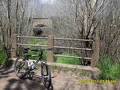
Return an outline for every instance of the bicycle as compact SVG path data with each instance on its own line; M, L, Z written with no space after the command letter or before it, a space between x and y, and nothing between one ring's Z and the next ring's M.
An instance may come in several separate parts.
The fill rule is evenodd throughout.
M15 62L14 67L14 69L16 73L17 77L21 78L19 79L24 79L28 76L32 78L33 77L33 73L32 72L35 68L35 67L38 63L39 62L40 62L41 68L41 74L40 78L42 79L42 82L46 89L47 88L49 90L53 90L52 80L51 77L51 73L49 65L47 64L45 60L43 60L43 52L45 51L52 50L52 48L46 49L38 49L40 50L36 49L31 49L32 50L30 51L40 52L40 54L32 55L28 54L28 52L30 49L30 48L24 48L23 51L23 55L24 53L23 57L18 57ZM33 56L31 57L36 56L40 57L39 58L39 59L35 61L31 61L30 62L29 57Z

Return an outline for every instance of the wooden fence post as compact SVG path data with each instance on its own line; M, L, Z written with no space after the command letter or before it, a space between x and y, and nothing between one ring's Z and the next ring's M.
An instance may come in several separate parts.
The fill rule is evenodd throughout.
M53 35L49 35L48 38L48 48L54 48L54 36ZM53 62L54 60L54 55L53 50L49 51L48 52L47 61L49 62Z
M98 64L99 59L100 47L100 39L98 34L97 33L94 41L93 44L92 48L93 46L93 51L91 63L91 66L94 67Z
M15 58L16 56L17 44L17 35L15 33L12 37L12 49L11 54L11 58Z

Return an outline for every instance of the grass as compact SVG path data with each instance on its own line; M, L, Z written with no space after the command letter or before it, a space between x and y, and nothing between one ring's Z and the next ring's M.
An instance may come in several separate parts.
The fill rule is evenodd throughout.
M105 79L110 80L115 80L120 78L120 63L113 63L111 58L108 56L103 56L101 60L101 61L98 66L100 69L101 70L101 74L99 75L99 79L102 79L107 80Z
M81 65L82 64L82 60L81 59L73 58L69 58L61 57L57 56L56 58L56 62L59 63L68 64ZM67 53L65 52L60 55L69 56L77 56L78 58L78 55L74 53Z
M28 38L27 41L27 43L32 44L46 43L48 41L44 39L40 39Z

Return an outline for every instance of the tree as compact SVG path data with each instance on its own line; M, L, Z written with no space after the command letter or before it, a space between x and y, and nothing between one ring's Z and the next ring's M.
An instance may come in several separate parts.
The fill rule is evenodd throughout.
M2 37L2 41L4 44L5 50L6 48L6 52L8 56L9 58L10 56L9 51L12 47L12 38L13 34L22 34L28 32L28 31L31 27L30 26L32 22L32 14L30 8L29 10L28 1L26 0L1 0L0 3L1 6L0 7L1 7L0 10L1 15L0 16L1 31L0 31L2 34L1 33Z

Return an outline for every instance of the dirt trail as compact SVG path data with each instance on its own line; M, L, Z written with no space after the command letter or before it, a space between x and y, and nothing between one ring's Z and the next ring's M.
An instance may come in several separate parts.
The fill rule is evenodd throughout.
M103 84L97 83L81 83L80 80L91 80L91 78L86 76L82 76L80 77L79 75L79 77L74 74L73 73L69 71L70 72L54 72L53 75L55 75L55 78L53 78L53 82L54 90L120 90L120 82L118 82L114 84L110 83L101 83ZM17 78L15 74L13 69L6 69L0 68L0 90L45 90L45 89L42 84L41 84L39 79L36 78L36 79L32 81L30 80L21 80Z

